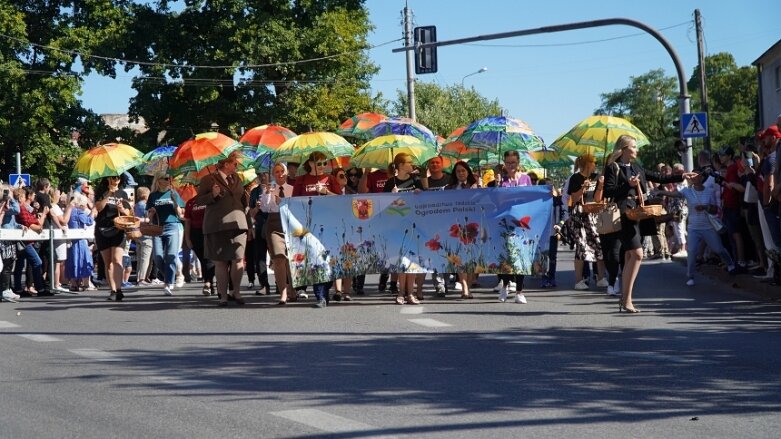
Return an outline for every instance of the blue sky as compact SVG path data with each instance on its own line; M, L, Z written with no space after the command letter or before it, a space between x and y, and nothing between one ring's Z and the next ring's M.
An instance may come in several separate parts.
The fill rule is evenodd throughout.
M590 115L600 104L600 94L627 87L633 77L661 67L669 77L676 75L673 63L661 44L638 29L626 26L612 26L443 47L438 50L439 73L419 76L419 81L450 85L460 83L464 76L487 66L486 72L468 77L463 82L488 98L497 98L510 115L524 120L549 143L580 120ZM570 1L533 2L520 0L409 0L416 25L436 25L439 40L445 40L576 22L619 17L637 20L661 32L674 48L682 62L687 81L697 62L696 34L694 28L694 9L699 8L703 17L706 54L731 52L739 65L749 65L781 38L778 24L781 13L776 0L713 1L659 0L642 2L605 0L596 2ZM122 72L117 79L90 77L85 84L82 99L86 106L99 113L125 113L133 92L130 88L131 74ZM370 50L370 57L381 69L372 82L372 92L381 92L386 99L395 97L398 89L405 92L405 55L390 51L403 43L397 42ZM374 46L402 37L401 12L404 0L366 0L375 29L368 39Z

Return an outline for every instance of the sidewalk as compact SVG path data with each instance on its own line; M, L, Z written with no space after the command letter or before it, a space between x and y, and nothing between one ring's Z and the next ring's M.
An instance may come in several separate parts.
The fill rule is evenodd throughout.
M745 293L758 296L763 299L769 301L781 301L781 285L773 285L755 278L749 274L731 275L717 265L703 264L698 267L698 272L723 284ZM673 256L673 260L685 266L687 262L686 257L679 257Z

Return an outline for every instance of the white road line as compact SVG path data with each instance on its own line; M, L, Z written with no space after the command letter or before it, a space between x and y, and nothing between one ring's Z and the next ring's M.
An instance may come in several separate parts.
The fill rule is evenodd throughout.
M402 314L421 314L425 311L423 306L402 306L400 310L401 315Z
M426 318L422 318L418 319L407 319L411 322L422 326L434 328L445 327L453 326L451 325L434 319Z
M356 432L377 430L377 427L315 409L300 409L276 412L271 412L271 414L280 417L315 428L319 430L332 433L347 432ZM373 438L380 437L389 438L393 436L386 436L372 435Z
M11 328L16 328L20 326L13 323L5 321L0 321L0 329Z
M33 341L40 342L55 342L62 341L61 339L51 336L44 334L16 334L19 336Z
M108 352L96 349L69 349L69 352L73 353L80 356L98 361L122 361L122 358Z
M615 351L611 354L619 356L633 358L639 358L652 361L664 362L683 363L692 364L690 363L707 364L714 364L714 361L697 358L685 358L681 356L652 352Z

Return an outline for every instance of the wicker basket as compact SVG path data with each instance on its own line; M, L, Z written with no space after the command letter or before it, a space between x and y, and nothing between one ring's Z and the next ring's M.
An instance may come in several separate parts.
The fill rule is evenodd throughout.
M645 205L642 188L639 184L638 186L639 192L638 198L640 202L640 205L632 209L628 209L625 213L628 219L635 221L639 221L651 218L655 218L661 216L665 213L663 206L658 204L650 205Z
M123 231L128 231L134 229L138 229L141 222L140 219L134 216L119 216L113 219L114 226Z
M638 221L650 218L655 218L663 215L663 205L644 205L630 209L625 212L627 217L631 220Z
M602 211L608 203L602 202L588 202L582 204L582 208L584 212L592 214L598 213Z
M159 220L157 215L155 212L152 222L145 223L141 223L139 227L141 233L146 236L160 236L163 231L163 226L159 224Z

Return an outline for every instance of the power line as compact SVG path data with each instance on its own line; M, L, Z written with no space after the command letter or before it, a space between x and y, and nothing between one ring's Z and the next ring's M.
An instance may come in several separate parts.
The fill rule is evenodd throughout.
M97 55L84 54L77 50L68 50L50 46L35 43L25 40L0 33L0 38L3 38L34 47L78 56L84 59L90 58L120 63L171 68L194 69L253 69L294 65L309 63L340 57L356 53L365 50L371 50L403 40L401 38L392 40L363 49L344 52L337 54L302 60L263 64L235 65L216 65L218 66L161 63L133 60Z

